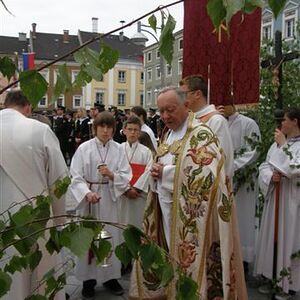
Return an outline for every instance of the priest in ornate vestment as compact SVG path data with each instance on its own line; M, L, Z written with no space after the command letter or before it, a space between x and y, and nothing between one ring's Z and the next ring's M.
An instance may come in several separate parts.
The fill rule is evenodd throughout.
M157 182L157 194L153 193L148 198L144 218L144 231L161 246L165 248L178 264L183 272L197 282L199 299L247 299L238 234L236 230L237 222L234 202L228 190L224 168L224 156L216 136L207 126L198 122L188 110L185 100L186 93L175 87L167 87L159 93L157 102L161 117L169 129L163 141L158 150L157 161L152 168L152 176ZM143 273L136 262L132 273L129 299L175 299L176 295L175 277L167 290L161 289L152 292L146 288L149 278Z

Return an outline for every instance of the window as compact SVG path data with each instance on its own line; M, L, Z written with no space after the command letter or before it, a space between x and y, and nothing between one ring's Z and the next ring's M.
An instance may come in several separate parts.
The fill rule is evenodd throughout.
M147 61L150 62L152 61L152 52L151 51L147 53Z
M182 50L183 50L183 38L180 38L178 42L178 46L179 48L177 49Z
M61 95L57 98L56 103L56 107L59 106L65 106L64 103L65 105L64 96L65 95Z
M123 83L127 82L126 81L126 71L119 71L118 74L118 82Z
M148 68L147 71L147 81L152 81L152 68Z
M266 11L266 16L263 17L262 22L262 27L261 40L269 40L273 38L273 17L271 13L271 12Z
M160 57L160 52L157 48L156 53L156 58L159 59Z
M104 104L104 91L102 90L98 90L97 92L96 90L95 98L95 102L99 104Z
M47 96L46 95L42 97L38 104L38 107L47 107Z
M156 79L160 79L161 77L161 72L160 65L157 65L156 68Z
M283 22L283 26L284 38L288 40L294 39L295 35L295 31L296 19L298 18L297 13L298 12L294 9L295 10L291 10L284 12Z
M144 82L144 72L141 72L140 75L140 81L142 85Z
M183 66L183 62L182 58L179 58L178 63L178 74L182 74Z
M124 91L118 91L118 106L125 106L126 104L126 92Z
M142 106L143 108L144 104L144 95L142 91L140 94L140 106Z
M82 107L82 96L80 95L74 95L73 98L73 108L77 108Z
M152 92L153 91L149 90L147 92L147 105L151 105L152 103Z
M167 64L166 67L166 76L171 76L172 74L172 69L171 65Z
M75 81L77 76L78 76L79 72L80 71L72 71L72 82L74 82Z
M40 71L40 73L49 84L49 73L48 69L46 70L44 70Z

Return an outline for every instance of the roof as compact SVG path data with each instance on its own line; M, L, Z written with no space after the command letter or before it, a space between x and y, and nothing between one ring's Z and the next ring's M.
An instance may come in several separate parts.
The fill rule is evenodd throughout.
M104 43L113 48L118 50L121 59L125 59L141 61L141 59L143 56L143 46L137 45L131 41L128 37L124 36L123 35L123 40L121 40L119 35L108 35L110 36L105 36L103 39ZM80 31L83 43L99 35L98 33L95 33ZM98 40L89 45L89 47L97 51L99 51L100 47L100 41Z
M4 36L0 36L0 54L6 54L6 55L10 54L11 55L15 53L13 52L18 52L19 54L25 51L27 51L29 43L29 39L26 39L26 41L19 41L19 38L17 37Z
M68 34L68 42L64 42L64 34L47 33L35 32L35 38L32 38L33 44L33 50L35 53L35 60L53 60L64 55L79 46L79 39L77 35L72 35ZM137 61L141 61L143 54L143 46L134 44L128 37L124 36L122 41L118 35L110 35L103 38L106 45L118 50L121 59L125 59ZM18 37L0 36L0 54L12 55L15 51L19 54L28 51L28 46L30 43L30 39L28 38L24 41L20 41ZM80 31L81 38L83 43L98 35L98 33L86 32ZM98 52L100 48L100 41L96 41L88 46ZM73 56L71 56L63 60L68 61L74 61Z

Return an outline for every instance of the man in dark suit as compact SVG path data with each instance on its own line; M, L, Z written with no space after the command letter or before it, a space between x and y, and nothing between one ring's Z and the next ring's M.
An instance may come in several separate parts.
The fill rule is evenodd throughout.
M54 131L59 141L61 150L64 157L67 162L67 155L66 155L68 148L68 122L64 115L65 111L65 107L59 105L56 110L57 114L57 115L54 121Z
M156 138L157 138L158 134L158 123L160 118L156 113L156 109L154 108L149 108L149 119L148 117L149 126L152 130Z

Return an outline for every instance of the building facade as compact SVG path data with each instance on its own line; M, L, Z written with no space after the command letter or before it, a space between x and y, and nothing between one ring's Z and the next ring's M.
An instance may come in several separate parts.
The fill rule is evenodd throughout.
M171 65L167 64L165 60L161 56L158 47L158 43L153 44L147 47L143 50L144 56L144 79L145 83L144 92L144 105L143 105L146 109L156 106L156 100L159 89L165 86L172 85L177 85L179 80L181 79L183 58L183 29L175 33L174 49L173 60Z
M66 64L69 75L73 83L80 70L80 65L75 61L73 55L71 55L49 67L40 71L41 75L45 78L48 83L48 91L38 104L37 110L49 110L61 105L73 110L82 107L89 109L96 102L117 107L121 109L129 108L135 105L139 105L143 99L143 70L142 51L143 47L135 44L128 37L121 35L111 35L103 38L102 42L111 47L119 51L119 59L116 65L108 73L104 75L102 81L97 81L93 79L88 85L82 88L74 89L70 92L61 95L57 99L53 99L54 89L57 79L58 67L63 64ZM24 33L20 33L18 37L12 37L0 36L0 56L9 56L18 62L19 69L23 70L22 55L23 52L35 52L35 67L38 68L62 56L98 34L97 32L86 32L78 31L78 35L69 35L68 30L64 30L63 34L42 33L36 31L36 25L34 23L28 39ZM100 46L99 40L89 45L90 48L99 52ZM2 86L5 86L6 80L0 80Z

